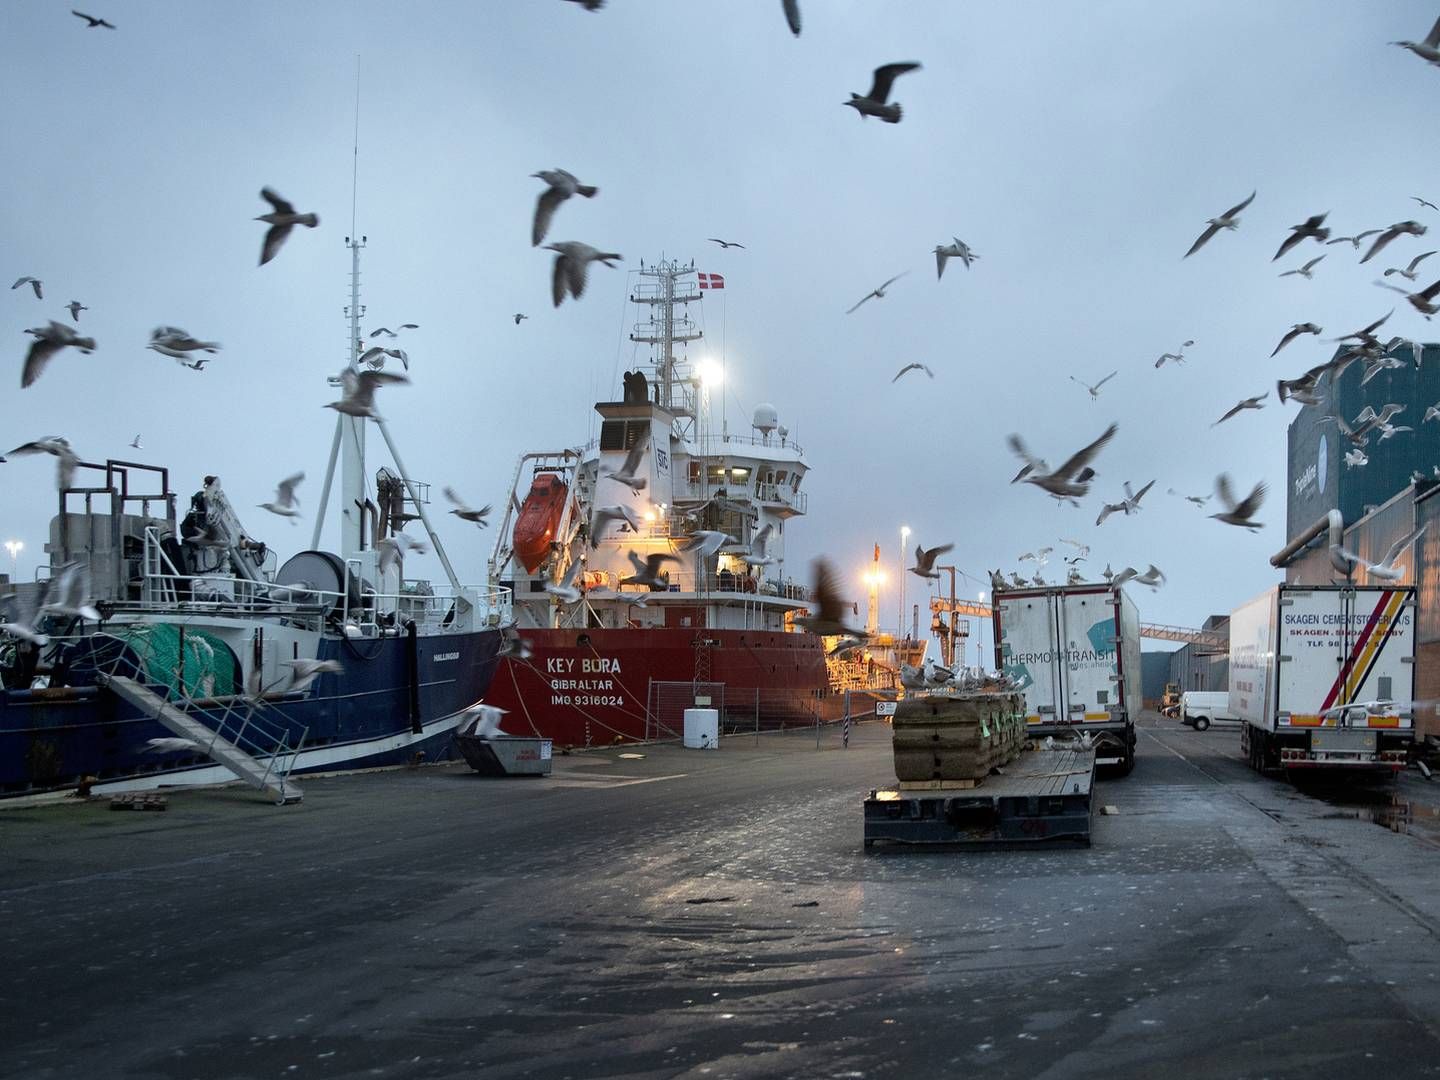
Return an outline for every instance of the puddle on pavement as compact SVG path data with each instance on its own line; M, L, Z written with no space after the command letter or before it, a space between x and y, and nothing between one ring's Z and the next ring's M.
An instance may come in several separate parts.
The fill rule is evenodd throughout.
M1357 786L1343 782L1327 783L1323 781L1295 785L1304 794L1328 803L1335 809L1321 815L1322 819L1344 819L1368 821L1397 833L1409 833L1416 824L1424 832L1440 836L1440 805L1401 797L1387 785Z

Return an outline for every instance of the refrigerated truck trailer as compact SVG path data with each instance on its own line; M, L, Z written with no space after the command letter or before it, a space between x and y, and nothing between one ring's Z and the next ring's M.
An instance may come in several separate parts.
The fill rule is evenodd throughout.
M1276 586L1235 610L1230 623L1229 703L1241 721L1241 752L1255 770L1312 769L1397 772L1405 767L1414 734L1415 589L1407 586Z
M1012 678L1025 696L1027 731L1032 738L1089 732L1097 750L1097 766L1117 766L1126 774L1134 767L1135 727L1142 705L1140 630L1137 607L1121 587L1097 584L996 591L992 611L997 668Z

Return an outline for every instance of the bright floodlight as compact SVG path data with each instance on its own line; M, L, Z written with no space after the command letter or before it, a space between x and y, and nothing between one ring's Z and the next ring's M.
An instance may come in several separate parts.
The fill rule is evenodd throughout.
M705 385L711 387L718 387L723 382L723 368L713 359L705 358L698 363L697 368L700 380Z

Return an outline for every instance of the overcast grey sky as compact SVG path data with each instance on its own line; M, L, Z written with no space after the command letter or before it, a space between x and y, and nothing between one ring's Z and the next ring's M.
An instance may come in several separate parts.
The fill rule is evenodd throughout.
M1194 625L1278 580L1266 559L1284 543L1284 432L1296 408L1274 401L1274 383L1326 358L1332 346L1307 337L1266 359L1289 324L1313 319L1332 337L1368 323L1399 300L1370 283L1440 237L1405 238L1365 267L1347 246L1331 246L1313 281L1276 276L1322 250L1308 242L1274 266L1269 260L1289 226L1325 209L1339 234L1434 214L1408 197L1440 198L1440 156L1431 137L1440 73L1387 41L1424 38L1437 12L1425 4L804 2L804 36L789 35L777 0L613 0L596 15L563 0L470 3L184 3L89 0L118 30L87 30L65 3L18 0L6 8L0 67L7 119L0 131L0 272L43 278L47 299L0 290L0 340L10 341L11 389L0 398L5 445L63 432L87 459L126 458L135 433L184 498L212 471L242 509L271 497L275 479L302 468L303 530L253 509L244 520L285 555L306 544L334 423L326 377L344 363L356 55L362 67L358 232L369 235L363 274L368 326L414 320L412 386L383 392L380 404L417 479L456 486L472 504L502 501L519 453L584 441L594 399L618 397L619 371L632 362L627 272L664 253L726 275L724 306L709 299L694 357L718 354L723 326L730 430L743 429L756 402L771 401L808 453L810 514L787 529L787 570L805 577L810 556L828 553L855 583L876 539L892 569L902 522L927 546L953 539L962 568L1014 567L1016 554L1070 535L1094 545L1091 566L1158 563L1170 585L1136 594L1144 620ZM602 191L561 207L550 234L623 252L623 271L594 267L585 299L551 309L548 254L528 246L539 169L560 165ZM1003 441L1014 430L1054 463L1092 439L1113 419L1121 424L1083 509L1062 508L1033 486L1007 484L1016 466ZM50 459L0 465L0 532L26 541L20 576L32 576L54 505ZM90 307L79 325L100 344L93 357L65 351L30 390L18 390L24 332L75 298ZM1214 522L1164 490L1205 493L1223 469L1244 489L1264 478L1273 489L1255 536ZM896 84L904 122L886 126L840 106L879 63L922 61ZM257 269L265 183L323 220ZM150 329L164 322L225 344L202 374L144 350ZM462 578L480 582L493 537L448 518L442 528ZM1241 227L1181 261L1205 221L1258 189ZM1101 499L1154 478L1144 514L1093 526ZM931 248L955 234L983 256L970 272L954 261L937 284ZM1269 389L1267 408L1209 428L1236 400ZM1428 326L1402 303L1387 330L1426 339ZM841 314L874 285L909 269L884 300ZM1153 359L1190 337L1189 364L1155 371ZM1119 368L1095 404L1066 374L1093 380ZM937 379L889 379L911 359L930 364ZM748 250L719 252L706 236L739 239ZM411 568L439 577L433 555Z

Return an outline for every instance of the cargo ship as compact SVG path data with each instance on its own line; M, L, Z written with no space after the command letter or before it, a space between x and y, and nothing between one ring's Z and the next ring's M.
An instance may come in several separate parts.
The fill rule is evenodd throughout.
M679 737L686 707L716 708L724 730L764 729L836 719L844 712L847 691L894 688L901 661L918 662L925 646L876 636L866 648L835 651L837 642L798 630L795 619L809 611L806 567L797 578L786 565L785 530L807 512L808 459L769 403L755 406L748 432L737 434L713 423L708 396L717 384L718 368L689 360L684 347L703 336L689 308L702 302L702 276L689 264L665 260L641 267L629 299L644 312L628 337L653 349L648 365L625 373L620 399L597 402L598 437L586 444L520 455L490 562L491 585L512 595L516 630L528 654L504 657L485 701L507 710L506 731L551 737L557 745L578 747Z

